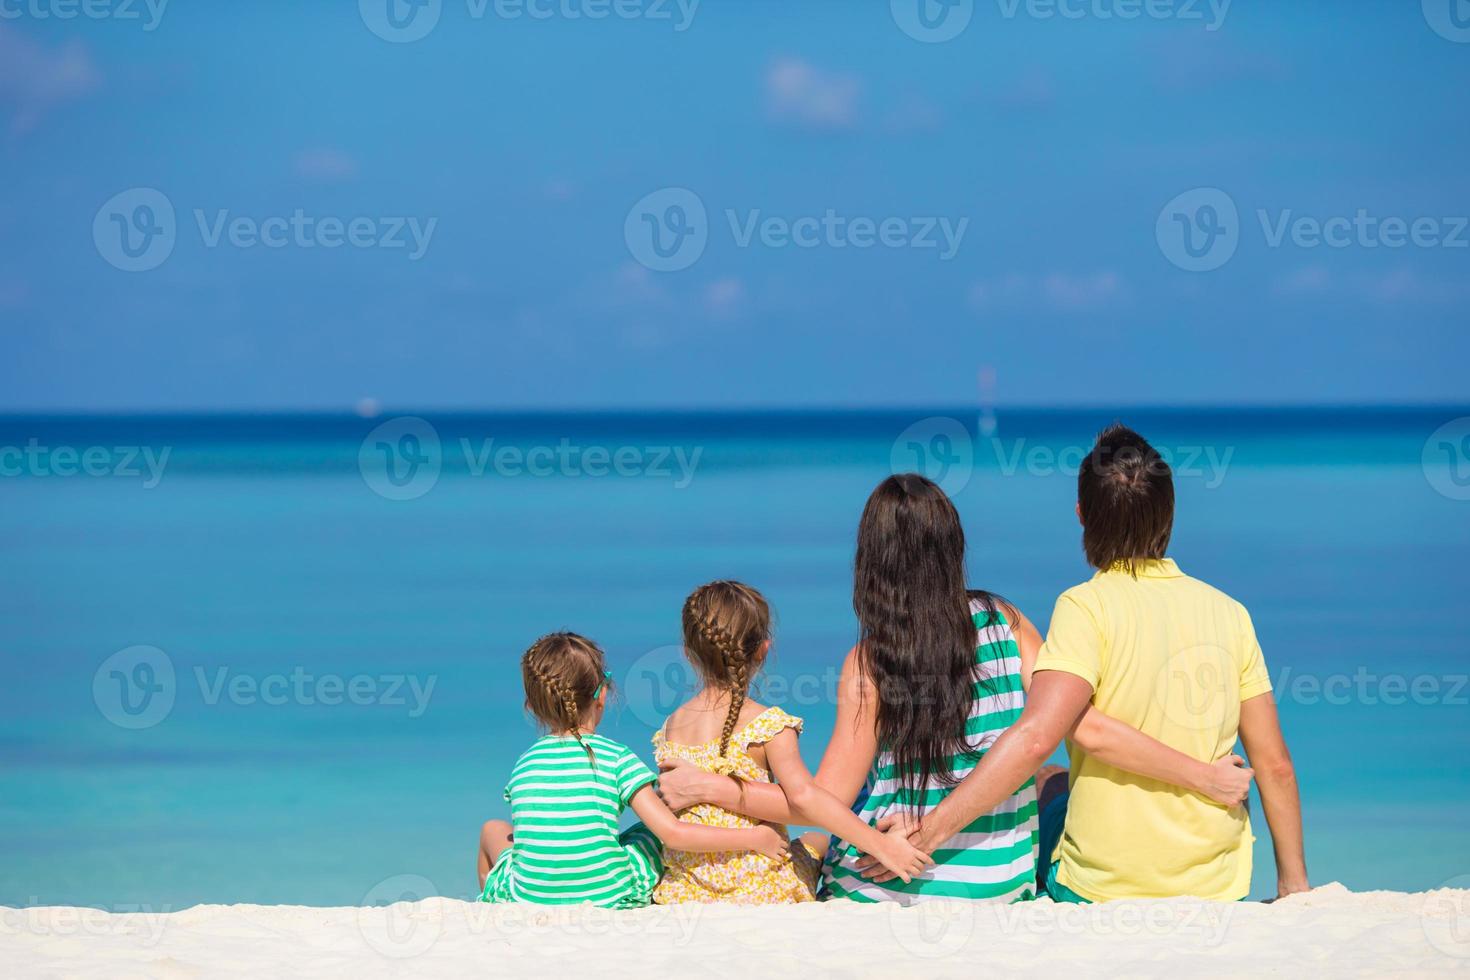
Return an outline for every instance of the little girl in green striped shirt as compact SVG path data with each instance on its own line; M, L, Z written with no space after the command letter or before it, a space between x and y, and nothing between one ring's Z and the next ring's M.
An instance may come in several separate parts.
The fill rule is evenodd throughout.
M503 794L511 806L511 822L491 819L482 828L478 858L481 901L556 904L589 902L608 909L646 906L661 874L661 842L673 849L698 852L754 851L779 860L787 856L788 840L766 824L733 830L680 822L654 791L655 775L629 748L597 734L611 683L603 652L591 640L564 631L539 638L521 659L527 708L548 731L520 756ZM625 808L631 807L642 822L620 835L617 821Z

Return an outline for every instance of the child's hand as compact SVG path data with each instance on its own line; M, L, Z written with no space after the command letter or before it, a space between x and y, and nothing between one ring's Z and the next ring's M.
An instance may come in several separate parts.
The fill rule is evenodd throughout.
M769 826L762 825L753 829L753 845L750 849L776 861L785 860L789 855L789 839L784 835L779 833Z
M876 848L872 856L892 873L907 883L920 874L933 863L932 856L918 849L905 835L898 833L884 834L881 847Z

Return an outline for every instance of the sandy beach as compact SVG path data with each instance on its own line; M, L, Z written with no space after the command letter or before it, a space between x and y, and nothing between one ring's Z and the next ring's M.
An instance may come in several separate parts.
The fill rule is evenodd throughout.
M880 976L973 977L980 971L1005 975L1170 976L1201 974L1242 977L1291 973L1392 975L1470 973L1470 890L1353 893L1333 883L1273 905L1204 903L1187 899L1067 907L1046 900L1010 906L939 903L909 909L838 902L783 907L673 906L615 913L583 907L489 906L440 897L373 908L232 905L205 905L170 914L113 913L73 908L3 909L0 956L10 977L106 977L479 975L611 978L695 974L723 977L823 977Z

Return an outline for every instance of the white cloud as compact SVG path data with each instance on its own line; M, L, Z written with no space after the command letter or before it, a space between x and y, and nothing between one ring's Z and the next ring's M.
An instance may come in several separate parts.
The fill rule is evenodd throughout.
M298 176L311 180L327 182L335 182L349 180L357 175L358 169L357 161L349 155L341 151L329 148L310 148L297 153L294 160L295 170Z
M745 288L741 280L732 276L712 281L705 289L705 307L710 314L720 317L728 317L736 312L744 300Z
M767 71L765 79L767 107L772 118L780 122L823 132L850 130L858 124L861 81L856 75L823 70L800 58L786 57L776 60Z
M968 305L977 312L1028 307L1042 307L1059 312L1090 312L1114 307L1126 299L1126 288L1120 277L1110 270L1080 275L1054 271L1036 278L1012 272L997 278L978 281L971 286Z
M86 46L76 40L70 40L55 48L49 49L8 27L0 26L0 105L8 111L10 134L15 137L24 136L36 128L49 113L65 103L78 100L90 94L100 86L101 76Z

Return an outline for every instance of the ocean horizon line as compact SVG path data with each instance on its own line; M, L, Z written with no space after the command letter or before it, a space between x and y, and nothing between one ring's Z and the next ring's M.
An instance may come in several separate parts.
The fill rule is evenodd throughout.
M59 421L160 421L343 420L362 423L410 416L443 420L506 419L545 420L578 419L734 419L839 417L901 419L929 416L959 418L988 415L1018 418L1093 415L1168 417L1220 416L1360 416L1380 414L1403 416L1450 412L1470 413L1470 401L1460 402L1420 402L1144 403L1129 405L1088 404L934 405L864 406L850 405L805 405L594 407L579 408L382 406L369 413L349 408L260 408L100 410L82 409L0 409L0 422Z

